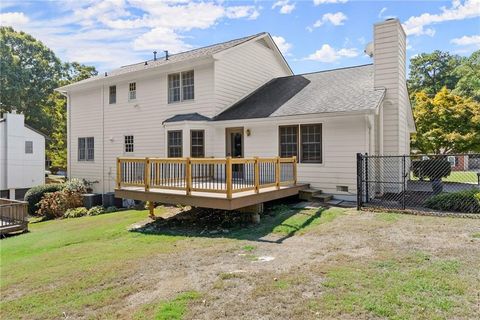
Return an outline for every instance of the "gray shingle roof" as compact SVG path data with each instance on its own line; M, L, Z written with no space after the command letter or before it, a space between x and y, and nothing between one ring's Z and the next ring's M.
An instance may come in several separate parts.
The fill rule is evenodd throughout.
M210 121L211 119L198 113L188 113L186 114L178 114L165 120L164 123L172 122L189 121Z
M144 70L153 68L177 62L200 58L209 56L251 40L262 35L266 35L266 32L256 34L224 42L179 53L174 54L170 54L168 60L163 57L157 58L157 60L148 60L146 66L144 61L134 64L123 66L106 73L108 77L116 76L132 72ZM65 88L75 85L91 82L97 80L106 78L104 74L100 74L100 75L89 78L64 87Z
M259 118L294 115L336 112L363 111L374 109L379 105L385 93L385 88L374 88L374 68L372 64L305 74L279 78L273 80L261 87L244 99L236 103L213 119L217 121L224 120Z

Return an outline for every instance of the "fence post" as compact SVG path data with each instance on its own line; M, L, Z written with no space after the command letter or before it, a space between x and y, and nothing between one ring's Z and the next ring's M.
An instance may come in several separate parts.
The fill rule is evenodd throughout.
M259 164L258 157L254 157L254 177L255 193L259 193L260 176L259 175L260 171L259 168Z
M116 170L117 168L116 179L117 179L116 181L117 189L120 189L121 187L121 161L119 157L117 157L117 163Z
M368 203L369 201L369 169L368 165L369 165L368 157L368 153L365 153L365 191L365 202Z
M402 158L402 209L405 210L405 192L406 174L406 155L403 155Z
M191 165L191 161L189 157L187 157L186 162L185 176L186 188L186 195L190 195L191 194L192 182Z
M276 189L279 189L280 187L280 157L278 156L276 157L275 166L275 181Z
M150 161L148 157L146 157L145 160L144 177L145 187L145 191L148 192L150 187Z
M362 199L363 195L362 188L362 176L363 178L362 170L363 166L362 159L362 155L361 153L357 153L357 157L356 161L357 167L357 210L360 210L362 206Z
M232 169L231 156L228 156L226 159L226 187L227 199L231 199L232 197Z

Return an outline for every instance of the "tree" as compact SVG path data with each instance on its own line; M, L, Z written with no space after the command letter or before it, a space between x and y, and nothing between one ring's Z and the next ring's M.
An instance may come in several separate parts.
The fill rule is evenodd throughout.
M463 60L461 64L455 69L455 72L459 78L457 83L453 92L456 94L461 95L465 97L470 97L480 103L480 50L477 51L473 52L471 56Z
M465 98L454 94L444 86L432 99L425 91L418 92L415 96L415 106L413 110L416 123L417 131L412 137L412 147L417 149L423 153L445 154L451 152L457 152L459 153L473 151L480 152L480 103L477 102L470 98Z
M457 55L452 55L447 52L437 50L432 53L423 53L411 59L410 64L410 71L408 83L408 87L412 98L417 92L422 91L433 96L439 92L444 87L450 90L454 89L461 75L456 72L456 68L461 64L462 58Z
M51 124L42 111L42 107L62 77L62 64L52 51L41 42L29 35L23 32L16 32L10 27L0 27L0 84L1 88L0 95L0 111L4 112L15 109L25 115L26 122L37 129L47 133Z
M67 164L67 123L66 102L66 98L58 92L54 92L49 95L44 111L52 121L53 129L50 135L50 142L47 148L47 156L52 162L52 167L66 168ZM65 76L59 83L59 85L64 85L75 82L97 75L96 67L82 65L76 62L71 63L66 63L63 67Z

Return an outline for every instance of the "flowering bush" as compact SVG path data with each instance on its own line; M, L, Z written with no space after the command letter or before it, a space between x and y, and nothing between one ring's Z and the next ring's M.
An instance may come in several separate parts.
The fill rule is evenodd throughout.
M87 189L87 188L84 181L74 178L73 178L64 183L64 190L67 191L75 193L79 193L81 194L86 193Z
M99 215L105 213L105 210L103 206L94 206L88 210L88 215L90 216L94 216Z

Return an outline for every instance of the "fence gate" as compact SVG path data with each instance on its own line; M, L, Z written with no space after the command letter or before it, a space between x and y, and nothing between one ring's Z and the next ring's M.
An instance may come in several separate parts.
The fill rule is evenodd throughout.
M434 209L441 210L434 202L439 198L431 198L439 194L453 194L450 196L462 196L466 193L473 193L480 192L480 169L478 165L480 154L417 155L413 156L405 155L381 156L362 154L357 154L357 209L364 207L374 207L392 209L430 210ZM451 210L461 212L477 212L479 205L469 201L461 202Z

